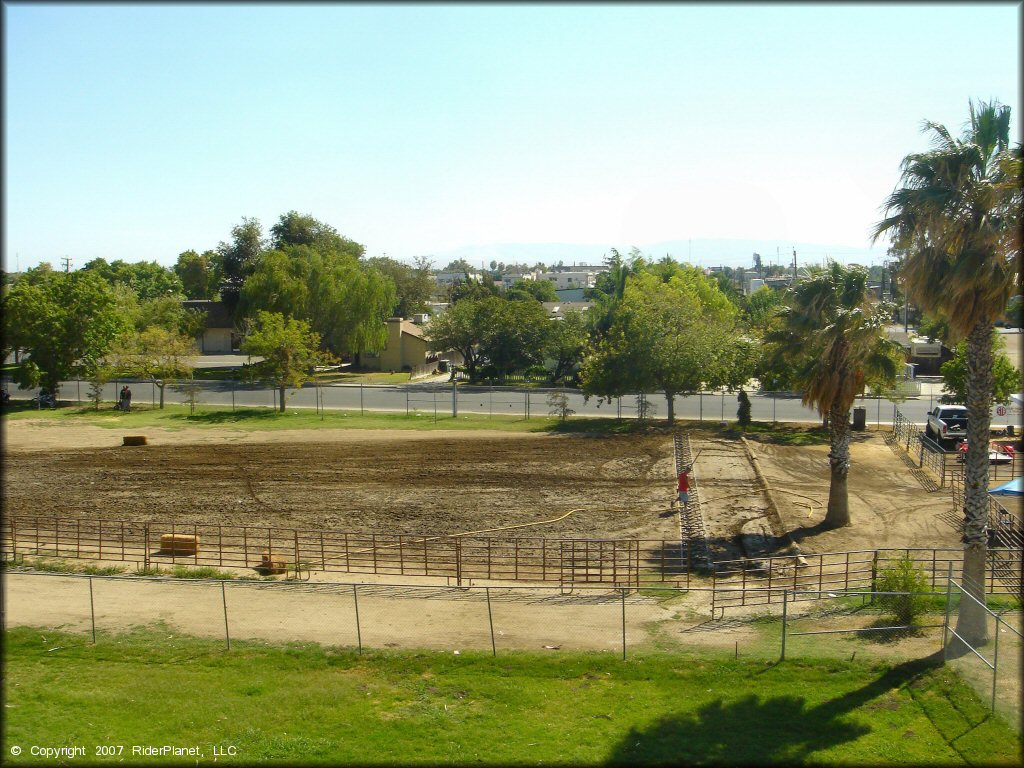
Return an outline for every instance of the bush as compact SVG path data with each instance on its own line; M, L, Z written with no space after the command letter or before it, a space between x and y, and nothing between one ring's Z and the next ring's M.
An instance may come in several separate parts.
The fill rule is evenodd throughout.
M878 576L875 589L880 592L909 593L880 595L877 600L878 604L891 611L900 625L912 625L917 617L921 616L926 610L929 600L930 588L927 576L922 569L916 566L909 555L903 555L894 565L881 571Z
M741 387L737 396L738 404L738 408L737 415L738 423L743 429L751 424L751 404L749 398Z

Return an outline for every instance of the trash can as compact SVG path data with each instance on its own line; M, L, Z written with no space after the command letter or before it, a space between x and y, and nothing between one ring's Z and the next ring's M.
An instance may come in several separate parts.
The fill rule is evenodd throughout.
M853 409L853 420L852 429L862 431L866 429L866 407L857 407Z

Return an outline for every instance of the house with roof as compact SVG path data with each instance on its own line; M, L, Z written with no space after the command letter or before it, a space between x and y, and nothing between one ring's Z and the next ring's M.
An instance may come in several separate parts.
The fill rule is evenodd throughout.
M424 330L423 326L401 317L392 317L387 320L387 341L384 348L377 352L363 352L360 357L362 364L369 369L394 372L409 371L414 374L430 372L436 365L439 356L429 349L428 343L424 337Z
M198 338L197 343L202 354L229 354L238 350L241 343L241 337L236 331L228 308L223 302L211 300L187 300L182 302L182 306L187 310L205 312L204 329L202 335Z

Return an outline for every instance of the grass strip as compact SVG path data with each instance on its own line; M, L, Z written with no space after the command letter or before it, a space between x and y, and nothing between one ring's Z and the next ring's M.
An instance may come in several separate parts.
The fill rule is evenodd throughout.
M821 428L786 424L752 424L743 433L733 425L724 427L707 422L677 420L672 426L662 421L639 422L634 419L618 419L611 417L581 417L562 420L555 417L531 417L473 414L447 415L424 411L409 413L326 410L320 413L310 408L291 408L284 413L268 407L240 407L236 408L197 406L193 414L187 405L169 404L163 409L144 404L135 405L129 414L107 407L96 410L90 405L72 406L40 410L17 402L3 411L3 421L29 420L56 425L82 424L120 430L139 430L152 427L174 430L185 428L225 428L249 431L266 431L284 429L387 429L423 431L450 430L472 431L489 430L529 433L595 434L604 435L647 433L669 434L677 430L699 430L705 433L736 439L742 434L753 440L790 445L828 444L828 433Z
M219 763L396 764L426 765L552 763L581 765L636 763L817 763L885 765L1018 764L1021 742L1008 725L989 715L974 693L951 672L929 660L900 664L803 659L777 663L738 661L711 654L640 655L624 662L612 653L505 653L496 658L480 653L355 652L309 644L282 646L233 641L230 653L220 643L181 636L159 627L118 635L101 634L95 647L82 635L32 628L8 629L4 650L6 703L3 753L11 764L47 761L28 754L27 745L83 746L90 762L166 762L166 756L95 755L98 745L196 745L203 756L189 763L211 764L217 746Z

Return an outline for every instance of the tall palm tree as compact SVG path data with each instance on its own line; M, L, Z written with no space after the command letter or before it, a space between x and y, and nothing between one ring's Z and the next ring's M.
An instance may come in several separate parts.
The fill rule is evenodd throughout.
M968 378L968 445L964 473L964 586L979 601L962 600L956 633L971 643L985 643L989 637L983 609L987 541L990 416L993 389L991 332L995 321L1005 310L1019 272L1021 192L1021 146L1011 149L1009 140L1010 108L994 102L970 103L970 119L958 140L942 125L926 121L924 130L932 132L932 150L907 155L902 163L900 184L883 205L885 217L874 227L873 240L888 232L894 248L901 256L906 294L925 311L938 310L949 320L951 343L966 337Z
M888 307L871 303L868 296L866 271L858 267L845 267L833 261L827 269L812 268L807 279L795 286L788 306L779 311L782 326L766 333L766 341L772 344L776 363L787 363L795 367L795 379L804 389L803 404L816 407L820 415L827 417L830 443L830 490L825 522L826 527L842 527L850 524L847 483L850 466L850 412L856 397L862 393L867 380L893 381L901 357L897 345L884 338L884 325Z

